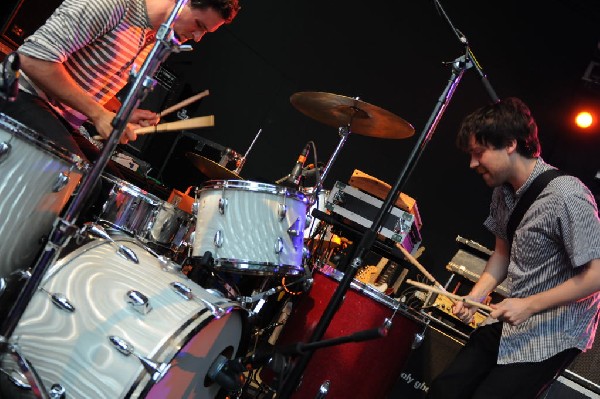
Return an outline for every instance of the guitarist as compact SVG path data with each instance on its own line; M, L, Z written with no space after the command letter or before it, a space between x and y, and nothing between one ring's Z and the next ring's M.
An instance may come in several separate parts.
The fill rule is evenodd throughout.
M457 138L457 146L470 155L470 168L481 175L486 184L494 189L490 207L490 213L484 224L496 237L495 248L479 280L473 287L468 297L474 300L482 300L500 283L506 279L510 296L498 304L492 305L495 322L476 329L454 360L431 384L428 399L538 398L580 352L591 349L597 327L600 298L600 222L596 203L590 190L577 178L563 174L553 178L545 186L535 179L546 171L555 169L542 159L536 123L527 106L520 99L508 98L497 103L480 108L463 119ZM452 311L465 322L471 321L476 308L458 302ZM532 196L530 206L518 204L526 202L526 193L535 186L541 188L541 194ZM521 219L512 220L511 213L521 214Z

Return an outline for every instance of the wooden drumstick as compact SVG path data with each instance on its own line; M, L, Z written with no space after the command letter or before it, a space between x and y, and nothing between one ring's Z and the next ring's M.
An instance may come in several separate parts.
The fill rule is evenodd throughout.
M164 123L153 126L142 127L135 130L136 135L140 135L163 132L175 131L208 127L214 126L214 115L208 115L210 116L205 116ZM92 138L95 140L105 140L102 136L97 135Z
M199 100L204 97L209 95L209 90L205 90L199 93L172 106L158 113L158 116L161 118L188 105L194 102Z
M455 301L459 301L486 311L491 313L493 310L491 307L465 297L450 293L445 290L414 281L410 279L407 279L406 282L417 287L428 291L446 296L451 299Z
M204 116L181 120L173 122L168 122L160 124L153 126L142 127L135 130L135 134L139 135L162 132L175 131L182 130L199 128L210 127L214 126L214 118L213 114L208 116Z
M428 279L432 282L439 288L445 291L445 289L442 284L437 281L426 269L426 268L419 263L400 243L395 243L396 246L403 254L409 261L411 263L419 269L425 276Z

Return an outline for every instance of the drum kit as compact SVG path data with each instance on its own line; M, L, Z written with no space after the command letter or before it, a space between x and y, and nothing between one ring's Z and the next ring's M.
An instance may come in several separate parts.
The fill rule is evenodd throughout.
M339 130L341 140L325 167L318 170L314 188L248 181L239 176L246 157L232 151L218 163L191 152L186 157L211 180L184 193L174 190L167 201L107 172L101 175L103 191L92 220L81 221L69 230L71 237L48 268L21 313L14 304L35 270L36 264L67 203L79 195L79 185L90 166L12 118L0 113L0 167L3 177L0 183L0 301L4 323L1 337L0 397L83 398L147 397L152 398L216 398L226 394L252 398L256 373L246 373L271 364L272 356L259 360L249 355L260 352L260 347L306 341L343 273L308 263L307 241L335 242L331 231L323 232L310 214L313 209L323 210L329 192L321 186L351 132L378 138L399 139L412 136L414 128L398 116L355 98L320 92L300 92L291 96L291 103L305 115ZM326 337L330 339L361 329L377 329L385 323L388 337L359 346L326 345L306 372L298 395L315 398L326 378L332 397L373 397L373 391L362 393L359 370L347 366L360 362L371 370L382 371L374 384L383 393L391 388L424 322L414 310L356 280ZM277 387L265 374L258 389L277 397ZM237 165L234 171L226 167L231 160ZM268 303L275 309L265 314ZM252 341L258 334L267 339Z

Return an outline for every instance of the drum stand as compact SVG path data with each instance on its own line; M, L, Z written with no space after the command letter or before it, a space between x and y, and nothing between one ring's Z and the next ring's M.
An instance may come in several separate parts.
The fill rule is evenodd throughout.
M311 337L310 342L318 341L323 337L335 313L341 304L345 294L358 270L362 266L365 255L376 240L378 231L381 226L385 216L391 211L392 207L431 138L459 83L465 70L475 65L481 75L484 85L494 102L498 100L491 86L475 60L471 51L467 45L466 53L450 63L452 68L451 76L427 123L409 156L400 174L374 219L370 228L366 230L352 254L352 261L345 268L344 276L333 295ZM313 351L309 351L301 355L284 381L281 389L277 396L278 399L287 399L293 394L300 381L301 377L311 358ZM334 159L347 137L343 136L333 157ZM319 188L327 173L330 165L328 165L318 186Z
M78 229L75 223L77 218L82 211L117 145L133 112L157 83L153 77L161 63L173 52L192 50L192 46L180 44L173 34L173 23L188 0L178 0L168 18L159 28L156 37L156 41L138 73L132 68L131 76L134 80L131 88L112 122L113 129L98 159L83 180L80 188L63 216L57 219L44 249L33 268L31 276L27 281L8 314L7 318L2 323L0 331L0 352L10 353L15 359L28 381L35 396L39 398L60 398L65 395L58 390L46 391L41 381L36 375L28 361L21 355L17 344L8 342L12 335L48 268L52 264L59 253L68 243L71 237L77 233Z

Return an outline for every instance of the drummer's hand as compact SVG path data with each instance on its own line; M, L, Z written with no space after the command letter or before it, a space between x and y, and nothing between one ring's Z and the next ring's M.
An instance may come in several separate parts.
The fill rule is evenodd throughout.
M511 325L519 325L529 318L533 313L531 299L527 298L507 298L497 304L491 306L493 310L490 315L490 316L503 321Z
M107 139L110 135L113 129L112 124L112 120L114 119L115 113L112 112L103 108L99 107L100 112L89 119L93 124L97 132L103 139Z
M147 126L158 120L158 114L145 110L135 110L125 128L123 133L120 138L120 144L126 144L130 141L133 141L137 139L137 135L134 131L142 126ZM98 114L92 121L99 135L105 139L109 137L113 129L112 122L116 115L116 114L107 110L105 110Z
M139 109L133 110L133 112L131 117L129 121L131 124L135 124L141 127L154 126L159 123L160 117L157 113L147 110Z
M477 307L469 305L466 303L461 301L457 301L453 306L452 311L453 309L453 314L457 316L463 322L468 324L472 321L473 317L477 310ZM475 298L468 296L465 298L476 300Z

